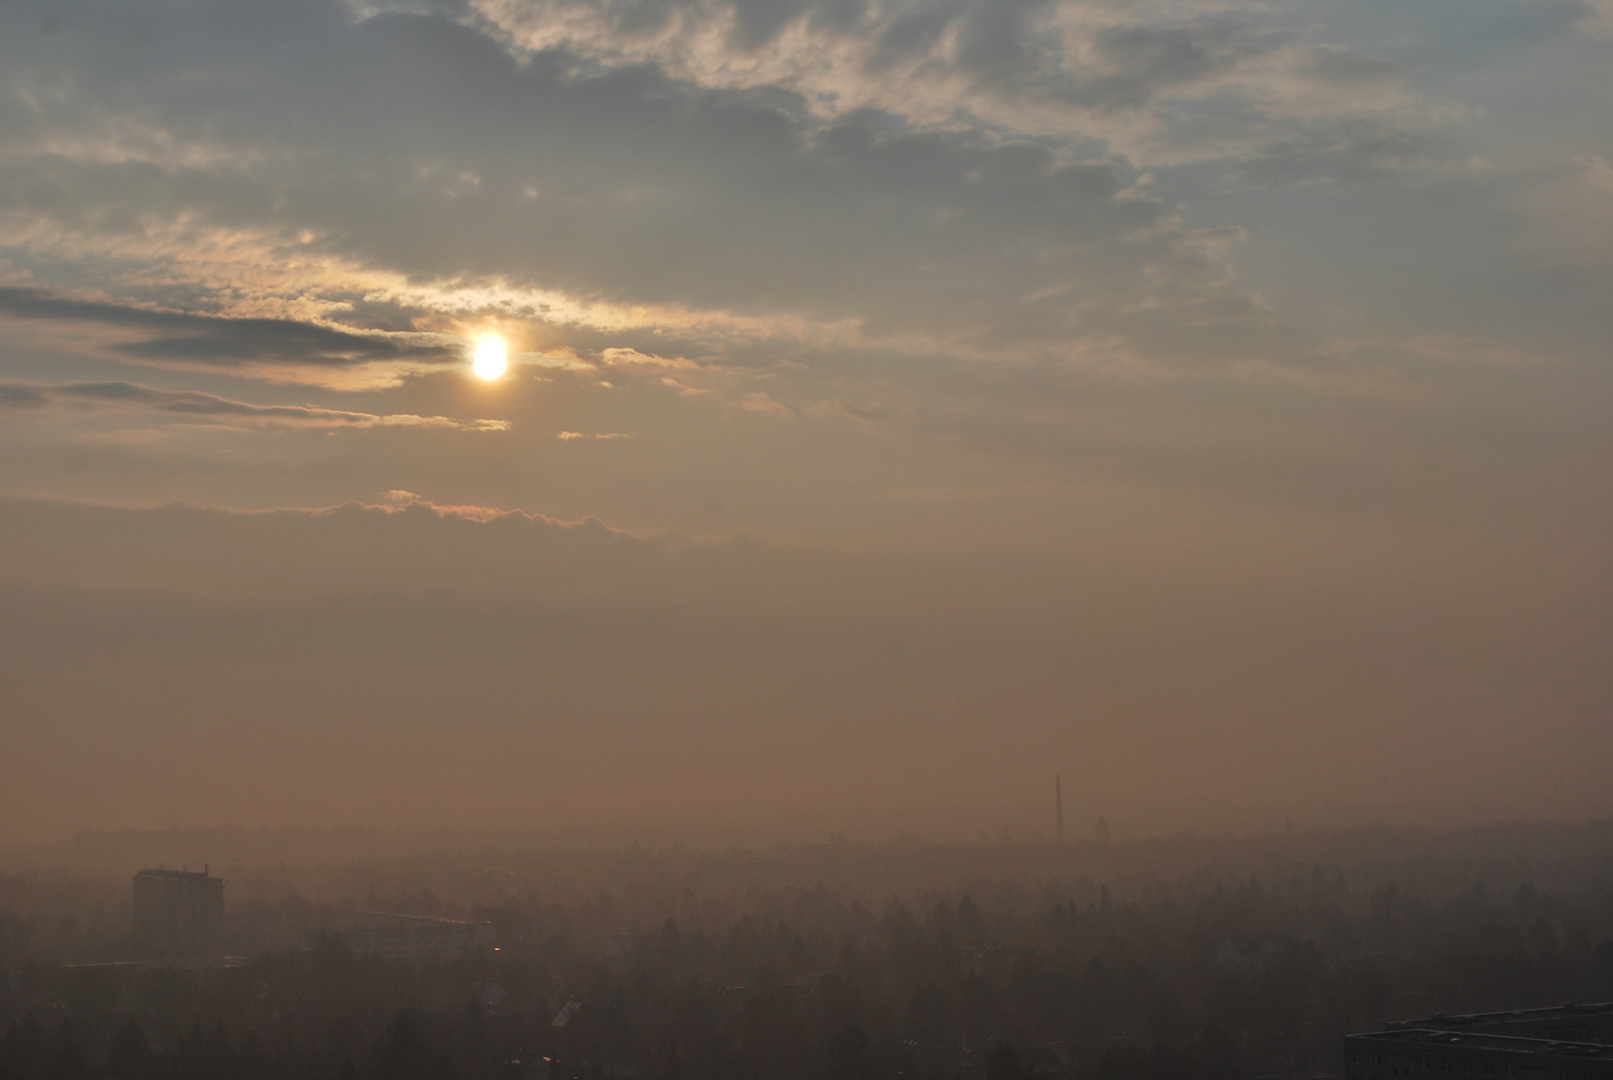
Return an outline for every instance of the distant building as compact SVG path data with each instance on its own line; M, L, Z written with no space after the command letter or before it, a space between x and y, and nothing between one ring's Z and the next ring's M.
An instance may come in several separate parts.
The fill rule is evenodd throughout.
M1353 1080L1442 1080L1449 1078L1509 1080L1613 1080L1613 1009L1613 1003L1581 1006L1574 1005L1509 1012L1448 1016L1440 1014L1416 1020L1388 1023L1383 1031L1347 1036L1344 1041L1346 1079Z
M229 948L245 957L310 949L321 936L341 940L354 955L413 964L435 963L457 959L467 951L481 951L492 947L493 931L490 923L392 913L328 909L310 905L234 913L226 924Z
M157 957L193 956L213 951L218 947L222 928L224 904L222 879L211 877L206 867L200 872L161 869L140 871L133 876L132 893L133 926L136 945L145 955Z
M340 918L341 927L336 931L355 955L414 964L435 963L457 959L468 951L478 951L492 947L493 927L488 923L430 917L368 912L341 912Z
M309 950L315 938L335 932L334 913L307 903L297 904L282 904L273 908L235 907L225 916L224 929L225 947L229 953L249 958L279 953Z

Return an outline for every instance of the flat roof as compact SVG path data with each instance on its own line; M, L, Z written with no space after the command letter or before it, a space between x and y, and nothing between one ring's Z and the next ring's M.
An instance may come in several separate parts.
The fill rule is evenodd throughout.
M472 920L443 917L353 909L336 909L339 914L408 923L432 925L466 927L489 926L492 924L484 920Z
M1613 1001L1581 1005L1570 1002L1562 1005L1520 1010L1455 1015L1451 1016L1439 1013L1423 1018L1385 1023L1387 1028L1406 1028L1437 1029L1471 1025L1504 1023L1514 1021L1565 1019L1592 1014L1613 1012Z
M1361 1040L1398 1045L1450 1048L1469 1048L1531 1055L1580 1059L1593 1058L1613 1060L1613 1045L1468 1032L1428 1029L1400 1028L1394 1030L1346 1036L1349 1041Z

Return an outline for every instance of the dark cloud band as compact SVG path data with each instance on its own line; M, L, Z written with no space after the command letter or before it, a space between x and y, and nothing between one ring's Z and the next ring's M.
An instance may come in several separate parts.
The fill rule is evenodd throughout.
M302 427L350 427L405 426L477 431L501 431L510 427L505 421L484 419L462 420L439 416L419 416L411 414L381 414L298 405L257 405L200 392L162 390L119 380L48 385L0 382L0 408L37 409L60 405L117 410L137 408L191 418L252 425L279 424Z
M105 325L149 335L140 340L115 343L113 350L132 359L149 362L173 361L223 367L257 364L293 364L334 368L379 362L455 363L459 358L457 350L439 343L402 340L395 336L360 334L288 319L231 318L189 313L151 310L104 302L80 300L30 288L0 288L0 317Z

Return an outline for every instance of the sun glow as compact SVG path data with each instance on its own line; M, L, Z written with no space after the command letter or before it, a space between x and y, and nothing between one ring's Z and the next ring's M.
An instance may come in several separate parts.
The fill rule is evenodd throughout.
M503 339L496 335L487 335L477 340L474 346L472 356L472 369L475 375L484 380L494 380L503 375L507 369L507 347Z

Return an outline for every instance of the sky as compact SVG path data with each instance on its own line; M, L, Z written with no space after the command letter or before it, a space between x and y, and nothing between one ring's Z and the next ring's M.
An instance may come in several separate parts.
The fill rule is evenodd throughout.
M1050 833L1053 774L1080 829L1103 813L1127 831L1609 814L1613 741L1613 8L1607 0L475 0L386 4L309 0L0 1L0 843L41 843L84 829L219 825L551 830L653 842ZM482 380L470 368L476 342L496 336L507 345L508 371Z

